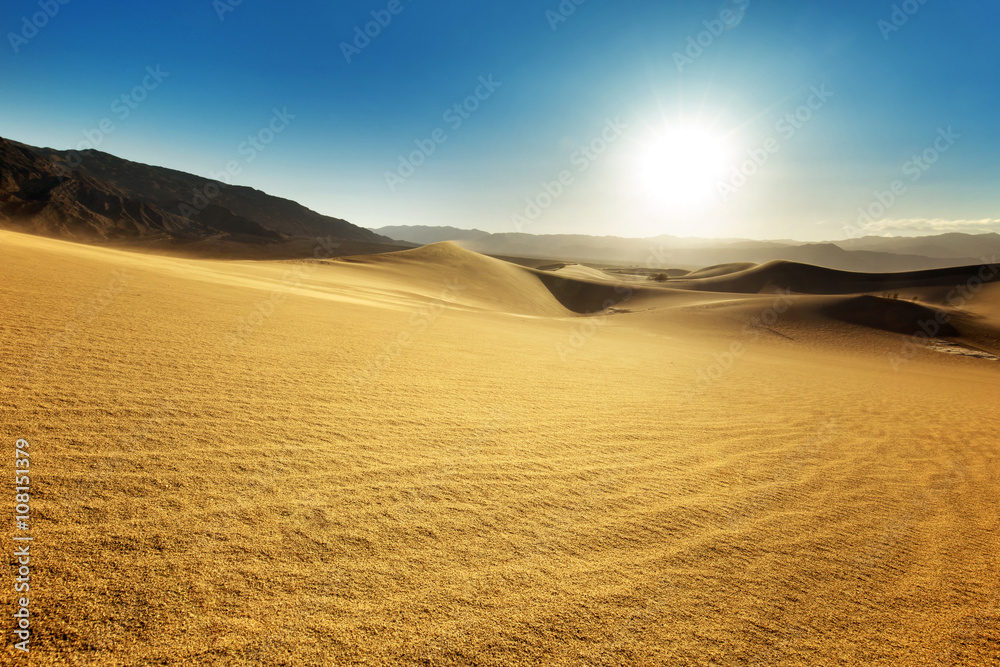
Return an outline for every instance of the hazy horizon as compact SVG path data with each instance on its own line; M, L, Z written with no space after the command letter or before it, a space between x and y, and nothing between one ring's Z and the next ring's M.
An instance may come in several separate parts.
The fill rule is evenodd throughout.
M833 239L806 240L791 238L756 238L733 236L709 236L674 234L662 234L647 236L634 236L623 234L585 234L581 232L533 232L527 230L521 233L543 236L543 235L569 235L578 234L597 237L604 236L640 240L668 236L684 240L690 239L773 242L818 243L834 243L855 238L863 238L862 236ZM933 231L924 232L912 230L897 230L910 233L897 233L871 234L867 236L876 236L880 238L916 238L942 235L952 233L962 233L972 235L998 234L1000 232L989 230L961 232ZM426 225L427 227L452 227L465 231L478 231L496 234L501 233L519 233L514 230L491 232L475 227L459 227L452 225ZM423 227L424 225L386 225L382 227L365 227L377 232L381 229L410 226Z
M934 229L933 225L904 227L897 229L878 229L855 225L846 225L844 231L849 233L841 238L827 238L807 240L802 238L746 237L723 235L706 235L661 233L644 236L605 233L597 234L574 231L550 232L512 229L489 232L483 228L472 226L403 224L375 226L356 223L360 227L377 232L382 229L394 227L430 227L453 228L465 231L477 231L495 234L506 233L522 233L541 236L552 235L572 235L576 234L597 237L605 236L638 240L668 236L684 240L718 240L809 243L833 243L867 236L885 238L913 238L937 236L950 233L961 233L973 235L995 234L1000 233L985 225L980 229L976 229L974 224L967 225L961 229ZM60 151L75 150L50 146L37 146L42 148ZM250 187L233 179L232 185ZM927 223L945 223L954 221L937 220ZM332 213L319 211L325 215L340 217ZM265 191L269 195L282 196L278 193ZM990 221L966 221L971 223L985 223ZM156 167L173 168L158 164L151 164ZM208 176L219 176L222 174L209 174ZM23 145L28 142L20 141ZM15 141L19 140L3 137Z

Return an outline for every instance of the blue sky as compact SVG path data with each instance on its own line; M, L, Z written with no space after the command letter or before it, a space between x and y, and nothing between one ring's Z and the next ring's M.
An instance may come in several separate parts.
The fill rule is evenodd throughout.
M203 0L166 3L8 0L0 11L0 136L61 149L96 146L123 158L217 176L235 164L228 178L368 227L398 224L452 225L504 232L835 239L866 234L1000 231L999 39L1000 4L968 1L799 3L729 0L675 2L628 0L448 3L413 0L265 3L258 0ZM717 148L720 158L708 165L703 157Z

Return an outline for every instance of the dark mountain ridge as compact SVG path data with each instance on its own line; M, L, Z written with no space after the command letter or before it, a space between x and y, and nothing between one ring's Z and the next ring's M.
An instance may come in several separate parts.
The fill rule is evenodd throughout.
M0 225L29 233L89 242L136 240L146 242L157 240L175 244L209 239L244 244L277 244L297 238L328 237L357 242L398 245L386 237L337 218L322 215L295 202L256 190L170 169L133 162L97 150L67 151L39 148L0 138Z

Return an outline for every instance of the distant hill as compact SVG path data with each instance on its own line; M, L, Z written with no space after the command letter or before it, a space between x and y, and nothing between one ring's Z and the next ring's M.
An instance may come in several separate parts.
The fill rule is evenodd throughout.
M175 170L128 161L100 151L61 151L31 146L0 138L0 225L17 231L87 242L111 242L132 240L146 245L157 240L175 244L211 241L257 245L280 244L308 237L331 237L351 242L399 245L385 237L337 218L322 215L295 202L242 186L230 185Z
M860 250L886 252L901 254L923 255L931 257L950 258L977 257L983 254L1000 253L1000 234L992 233L975 234L957 233L948 233L933 236L917 237L878 237L870 236L836 242L839 246L847 250Z
M981 263L982 258L1000 254L1000 234L948 234L918 238L896 237L872 237L825 243L805 243L790 241L758 241L743 239L712 239L682 238L666 235L643 239L563 234L557 235L536 235L520 233L489 233L479 230L461 230L450 227L418 226L376 228L378 233L391 235L395 238L425 244L451 240L468 249L485 254L513 256L651 268L672 268L699 269L706 266L744 262L761 263L782 260L812 264L840 270L864 272L891 272L923 270Z

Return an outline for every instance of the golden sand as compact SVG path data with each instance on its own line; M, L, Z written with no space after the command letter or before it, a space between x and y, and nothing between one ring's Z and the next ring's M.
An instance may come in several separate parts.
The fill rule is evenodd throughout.
M828 316L833 296L740 294L617 285L578 267L544 275L442 244L403 253L327 262L233 262L153 257L9 233L0 243L0 433L12 472L14 440L28 438L32 457L32 665L1000 665L1000 459L1000 362L913 345L914 339ZM965 343L988 352L1000 319L1000 288L988 284L961 308L980 333ZM10 642L13 623L6 613L3 663L28 664ZM610 295L615 309L595 316L573 312ZM920 303L943 303L943 289L927 288ZM15 532L11 508L4 523L6 551ZM13 609L9 568L0 599Z

